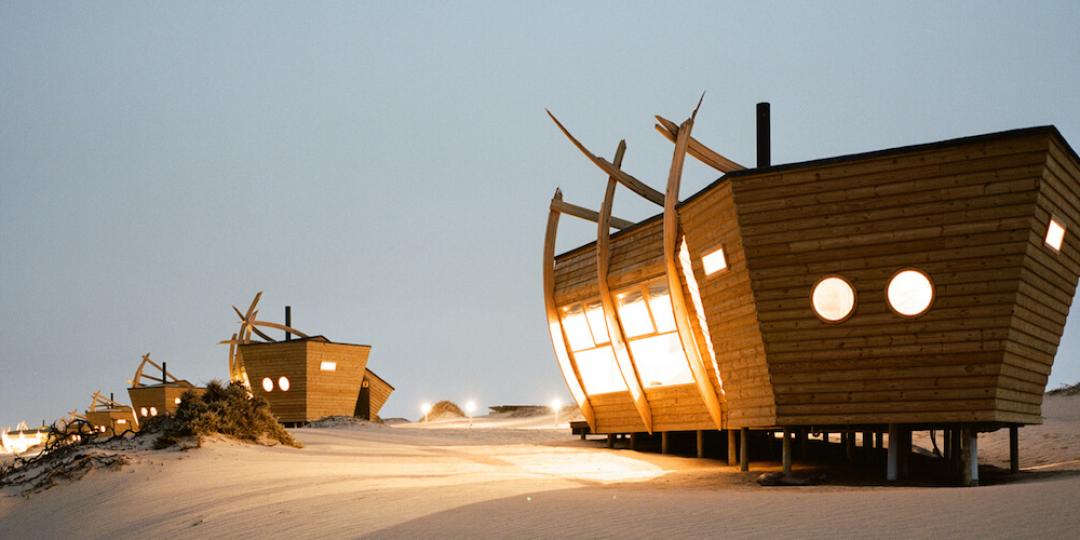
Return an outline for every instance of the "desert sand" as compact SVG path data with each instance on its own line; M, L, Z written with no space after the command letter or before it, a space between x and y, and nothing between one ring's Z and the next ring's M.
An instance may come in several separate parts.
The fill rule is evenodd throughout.
M600 440L581 441L569 435L565 421L555 430L553 417L516 418L494 417L447 421L394 425L342 422L291 431L305 444L305 449L254 446L221 439L187 451L134 451L130 464L118 471L93 471L81 480L25 496L10 487L0 493L0 538L142 538L178 536L239 538L598 537L764 537L821 538L887 536L954 538L1022 537L1075 538L1080 525L1080 397L1047 397L1044 406L1045 424L1021 429L1022 474L1016 480L974 488L836 485L761 488L753 481L760 472L777 469L776 463L756 462L749 474L718 461L606 448ZM980 437L981 463L1007 467L1007 433L999 432Z

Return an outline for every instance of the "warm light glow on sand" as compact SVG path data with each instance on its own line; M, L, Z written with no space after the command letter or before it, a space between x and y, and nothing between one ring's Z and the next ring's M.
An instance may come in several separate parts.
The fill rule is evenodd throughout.
M1045 243L1054 250L1060 252L1062 248L1064 238L1066 231L1065 225L1055 218L1051 218L1048 227L1045 239Z
M887 296L889 304L897 313L903 316L912 317L925 313L930 307L934 298L933 285L927 274L915 269L909 269L898 272L890 281L887 288Z
M855 307L856 297L854 288L843 278L839 276L829 276L822 279L811 289L811 303L816 314L825 321L835 323L841 322L850 317Z

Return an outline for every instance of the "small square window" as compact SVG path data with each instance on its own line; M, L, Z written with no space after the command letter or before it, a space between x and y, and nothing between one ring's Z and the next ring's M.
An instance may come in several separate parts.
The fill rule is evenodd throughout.
M1045 239L1045 243L1055 251L1060 252L1062 247L1066 229L1065 225L1056 218L1051 218L1048 227Z
M332 361L322 361L320 364L320 371L327 371L331 372L336 371L336 362Z
M709 276L723 270L727 269L727 264L725 254L723 248L721 247L703 256L702 261L706 276Z

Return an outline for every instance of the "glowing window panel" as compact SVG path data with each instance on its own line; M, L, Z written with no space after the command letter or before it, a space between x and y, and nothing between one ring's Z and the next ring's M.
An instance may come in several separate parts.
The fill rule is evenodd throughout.
M727 264L725 254L723 248L721 247L707 254L702 257L702 262L706 276L709 276L721 271L727 269Z
M596 344L608 343L610 340L606 326L606 322L604 312L600 303L591 304L586 307L586 316L592 331L592 335Z
M618 368L611 346L605 346L594 349L574 353L574 357L585 387L586 393L593 394L626 391L627 387Z
M176 405L180 405L181 401L181 399L180 397L176 397L174 400L174 404Z
M332 372L336 371L336 362L332 361L321 361L320 366L320 371Z
M263 378L261 383L262 387L265 392L271 392L273 389L273 382L269 377Z
M148 416L148 410L146 407L142 407L140 410L141 415L145 417Z
M629 345L642 382L645 387L652 387L692 383L693 379L687 359L679 341L678 333L670 333L632 341Z
M116 422L119 425L125 425L127 424L127 420L125 419L117 419Z
M1049 222L1045 239L1045 243L1055 251L1060 252L1062 247L1064 238L1066 231L1065 225L1055 218L1051 218Z
M660 284L649 287L649 304L656 326L656 331L662 333L675 331L676 327L670 295L666 285Z
M907 269L900 271L893 276L887 287L887 297L889 305L897 314L907 317L914 317L925 313L930 307L934 298L934 290L933 285L928 275L920 270Z
M811 292L811 301L814 312L818 317L827 322L838 323L847 320L853 312L856 304L856 294L854 289L847 280L839 276L827 276L816 283Z
M653 333L654 329L645 301L640 291L629 291L618 295L618 314L623 327L623 331L627 338Z
M570 348L575 351L585 349L592 348L594 344L583 308L579 304L568 308L564 308L563 321L563 328L569 342Z
M150 410L150 416L156 416L158 413L156 407L151 407Z
M289 379L283 376L278 379L278 384L279 388L283 391L288 391L291 385Z

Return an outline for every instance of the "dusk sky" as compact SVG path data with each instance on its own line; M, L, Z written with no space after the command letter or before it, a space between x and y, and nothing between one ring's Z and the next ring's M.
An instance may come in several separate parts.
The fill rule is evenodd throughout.
M548 201L560 185L568 202L598 208L607 178L566 141L543 111L549 107L592 151L610 156L621 137L629 144L623 168L663 190L673 146L653 130L654 113L680 122L706 91L694 136L738 162L754 164L754 103L772 102L773 163L793 162L1052 123L1076 149L1080 146L1080 2L1062 2L747 3L737 7L707 3L299 3L85 3L5 2L0 5L0 427L85 409L95 389L127 399L126 384L144 352L195 383L227 378L227 347L216 344L239 326L230 304L243 308L262 290L260 317L280 322L289 303L296 328L337 341L373 344L369 367L397 388L381 415L418 417L420 401L475 399L485 405L570 401L547 336L541 289L541 254ZM1073 309L1048 387L1080 381L1080 315ZM560 233L559 251L595 239L595 225L565 217ZM682 189L684 199L717 178L718 174L689 159ZM659 211L621 189L615 215L636 221Z

